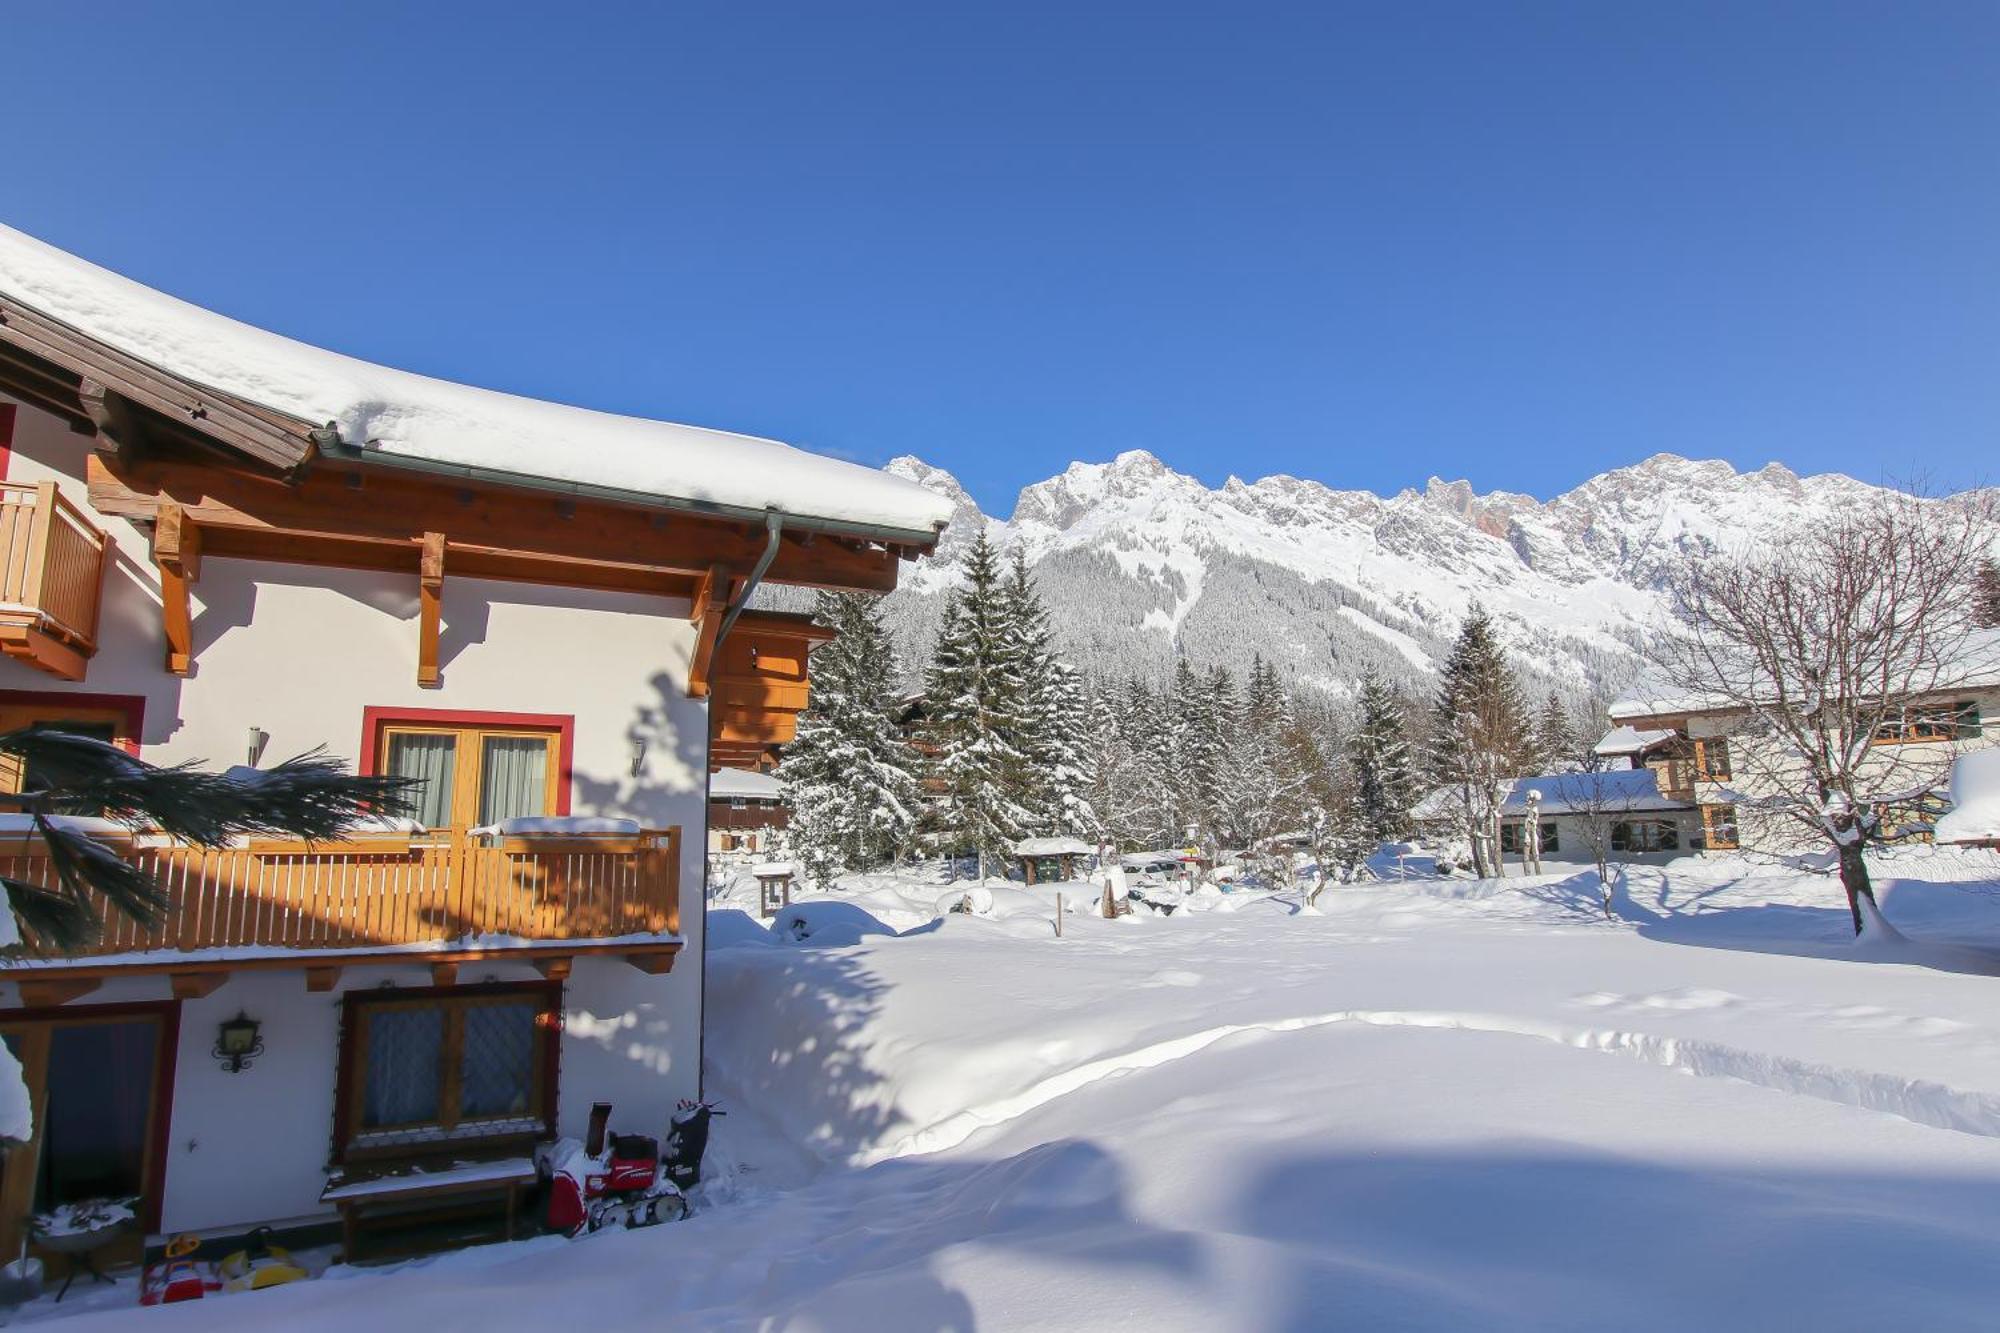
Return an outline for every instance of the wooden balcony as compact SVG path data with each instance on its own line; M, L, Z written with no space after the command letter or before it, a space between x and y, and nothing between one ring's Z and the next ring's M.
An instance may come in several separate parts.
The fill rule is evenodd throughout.
M84 680L88 659L96 652L100 593L109 547L108 536L50 481L37 484L0 483L0 651L66 680Z
M105 924L101 940L80 953L61 955L30 940L8 979L45 983L54 978L96 978L133 968L173 974L176 994L205 995L236 969L306 968L309 989L331 989L342 966L400 960L428 964L438 984L450 984L457 963L506 957L533 960L549 975L567 971L569 958L597 954L621 955L650 973L668 971L679 948L680 829L671 828L630 838L519 838L486 845L404 838L329 844L263 841L221 851L137 842L119 850L156 877L170 904L164 920L150 929L93 902ZM0 875L44 885L54 883L45 847L37 840L16 839L0 849Z

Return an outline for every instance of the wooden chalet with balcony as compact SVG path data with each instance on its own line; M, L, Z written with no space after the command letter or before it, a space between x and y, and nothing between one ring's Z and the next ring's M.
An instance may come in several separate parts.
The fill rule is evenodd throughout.
M570 408L427 379L308 347L193 307L0 227L0 729L48 726L103 738L151 762L251 766L323 747L359 769L412 779L419 817L360 830L341 845L252 840L218 850L181 846L151 830L104 827L101 840L154 875L172 909L153 929L111 915L94 947L65 955L27 939L0 971L0 1034L22 1068L35 1113L34 1137L0 1156L0 1249L13 1254L28 1214L86 1197L136 1196L144 1234L322 1223L341 1196L328 1179L477 1160L473 1180L501 1180L538 1140L581 1133L592 1102L615 1101L620 1122L663 1134L671 1107L699 1090L702 913L701 880L710 770L766 767L808 699L807 652L826 634L804 617L745 609L760 583L885 592L936 540L950 505L911 483L769 441ZM0 829L0 875L50 883L46 848ZM0 772L0 796L39 785L20 766ZM92 1103L86 1127L64 1111Z

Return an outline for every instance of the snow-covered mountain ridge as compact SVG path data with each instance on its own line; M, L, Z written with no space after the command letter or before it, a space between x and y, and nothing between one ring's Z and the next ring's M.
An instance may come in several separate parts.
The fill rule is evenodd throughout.
M1284 475L1210 488L1143 451L1129 451L1106 463L1073 463L1062 474L1026 487L1006 520L984 514L951 474L913 457L896 458L886 469L950 499L956 512L937 556L916 565L889 604L890 617L911 661L921 661L945 591L957 582L964 549L982 527L998 545L1027 554L1067 646L1086 670L1157 674L1182 651L1201 664L1264 652L1300 681L1340 691L1371 663L1401 677L1426 677L1475 597L1493 611L1532 682L1575 693L1621 684L1636 666L1635 645L1660 614L1665 576L1689 553L1767 537L1785 525L1872 493L1874 488L1837 473L1803 478L1777 463L1752 471L1665 454L1602 474L1551 500L1438 479L1389 497Z

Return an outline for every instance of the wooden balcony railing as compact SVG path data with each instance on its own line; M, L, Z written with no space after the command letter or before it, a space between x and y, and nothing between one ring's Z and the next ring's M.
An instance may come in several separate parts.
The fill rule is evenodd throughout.
M35 484L0 483L0 651L66 679L83 680L88 659L96 650L101 586L110 540L52 481Z
M145 927L94 901L105 926L101 939L81 953L59 955L29 939L28 956L78 961L152 951L255 950L266 960L270 949L347 953L380 950L417 953L582 942L609 945L632 937L679 933L680 830L672 828L617 840L572 838L507 839L493 845L388 838L339 844L256 842L241 848L206 850L181 845L120 847L121 853L154 876L170 906L159 925ZM45 847L36 840L14 839L0 849L0 875L45 885L54 883Z

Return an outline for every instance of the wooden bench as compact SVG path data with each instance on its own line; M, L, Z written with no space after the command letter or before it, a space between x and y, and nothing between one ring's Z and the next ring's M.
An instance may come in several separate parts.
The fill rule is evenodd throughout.
M533 1159L520 1156L481 1161L338 1169L322 1192L321 1201L335 1205L341 1215L344 1260L352 1264L362 1257L361 1239L471 1217L498 1214L498 1224L491 1235L479 1234L476 1239L512 1240L515 1234L521 1196L538 1182ZM421 1243L373 1247L372 1257L387 1257L438 1248Z

